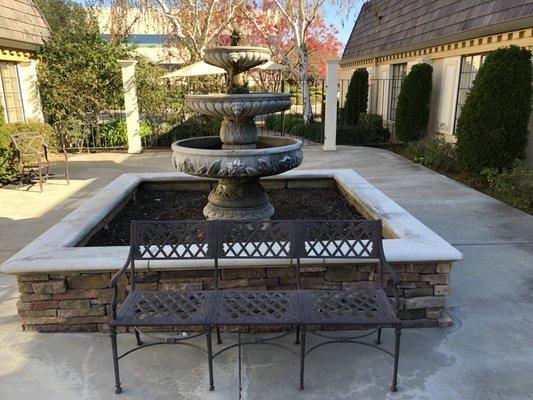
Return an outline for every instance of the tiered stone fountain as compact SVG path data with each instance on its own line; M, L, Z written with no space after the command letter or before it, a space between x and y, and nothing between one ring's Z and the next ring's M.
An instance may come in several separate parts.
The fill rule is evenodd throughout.
M267 195L259 181L261 177L279 174L297 167L302 161L302 141L294 138L258 136L254 117L285 110L290 107L290 94L280 93L264 93L250 94L247 86L246 71L269 60L269 50L261 47L238 46L232 35L232 46L207 48L203 58L205 62L226 69L228 79L228 94L186 95L186 105L192 110L201 114L223 117L219 136L191 138L172 143L173 163L178 170L192 175L219 179L217 185L211 192L203 212L207 219L268 219L275 213Z

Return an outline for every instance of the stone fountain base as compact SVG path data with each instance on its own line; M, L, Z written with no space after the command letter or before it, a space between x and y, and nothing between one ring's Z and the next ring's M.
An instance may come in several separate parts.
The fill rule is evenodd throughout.
M259 178L244 178L240 179L234 179L220 180L210 194L208 198L209 202L205 207L203 212L207 219L269 219L274 213L274 208L270 203L268 195L259 182Z

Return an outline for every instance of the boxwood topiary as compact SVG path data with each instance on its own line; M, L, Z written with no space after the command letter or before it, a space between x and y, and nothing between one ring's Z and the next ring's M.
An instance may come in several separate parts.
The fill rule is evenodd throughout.
M357 69L352 76L349 84L343 109L341 113L342 117L341 120L344 125L356 125L358 122L360 113L364 113L367 111L368 93L369 86L368 85L368 72L364 69Z
M432 74L433 68L429 64L421 63L413 66L402 84L396 109L395 124L396 135L400 141L407 142L419 139L425 135L429 119L432 84Z
M512 166L514 159L525 159L528 134L527 126L530 112L532 69L531 60L531 51L515 46L507 48L501 48L488 54L475 79L472 88L461 111L456 130L457 138L457 155L460 166L467 171L477 173L486 168L508 168Z

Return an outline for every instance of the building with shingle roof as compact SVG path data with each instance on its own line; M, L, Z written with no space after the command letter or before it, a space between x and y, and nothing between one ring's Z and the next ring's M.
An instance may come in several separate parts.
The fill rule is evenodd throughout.
M433 88L429 132L443 135L450 140L454 140L456 122L474 79L487 53L498 48L513 45L533 49L533 0L369 0L364 3L358 16L340 62L339 75L342 99L342 92L355 69L364 68L369 72L370 86L368 111L382 115L386 124L393 128L397 99L403 79L414 64L424 62L433 65ZM529 159L533 161L533 137L529 144ZM533 124L530 119L530 132L533 132Z
M37 88L36 65L37 67L36 54L44 45L46 41L50 36L50 29L41 12L33 0L0 0L0 104L3 108L5 122L12 122L27 121L31 119L43 120Z

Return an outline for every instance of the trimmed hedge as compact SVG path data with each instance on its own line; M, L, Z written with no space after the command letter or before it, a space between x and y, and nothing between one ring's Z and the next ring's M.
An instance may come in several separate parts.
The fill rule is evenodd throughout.
M303 115L299 113L289 114L284 114L284 122L281 113L267 115L265 119L265 128L269 130L280 132L284 131L289 133L293 127L302 123L303 121Z
M395 130L397 138L406 143L410 141L417 140L424 136L427 130L427 126L429 121L432 84L432 76L433 68L429 64L421 63L413 66L402 84L396 109L395 124Z
M510 47L498 49L488 54L475 79L471 90L461 111L457 126L457 151L458 161L461 167L468 171L477 173L486 168L508 168L512 166L515 159L525 159L528 136L527 127L530 113L532 73L531 56L531 51L515 46Z
M184 122L175 126L164 134L160 135L151 142L152 146L159 147L169 147L172 143L176 141L193 137L208 136L215 136L220 134L220 126L222 121L222 117L214 117L202 115L195 115Z
M359 117L359 124L355 125L341 126L343 125L337 126L337 144L342 145L372 145L389 143L390 137L390 131L386 128L383 127L383 119L381 115L368 113L361 113Z
M359 120L359 114L367 112L368 92L369 88L368 83L368 72L364 69L356 69L351 78L348 88L345 101L344 106L341 112L341 120L344 125L352 126L357 124Z
M295 136L296 136L320 143L323 143L324 137L324 132L323 125L319 123L313 123L305 124L301 122L295 125L290 129L289 134Z

